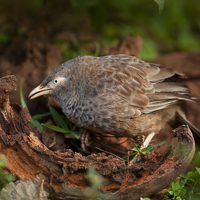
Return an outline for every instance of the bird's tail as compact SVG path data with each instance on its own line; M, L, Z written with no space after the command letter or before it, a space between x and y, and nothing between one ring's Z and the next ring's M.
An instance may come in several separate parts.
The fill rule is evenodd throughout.
M200 130L187 119L185 115L181 109L180 109L176 112L176 116L177 122L181 125L188 125L193 134L194 138L196 142L200 143Z

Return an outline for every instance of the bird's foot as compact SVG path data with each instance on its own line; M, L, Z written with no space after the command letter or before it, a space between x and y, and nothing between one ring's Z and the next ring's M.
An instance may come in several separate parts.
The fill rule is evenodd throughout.
M81 143L81 147L84 152L88 152L86 149L86 147L90 146L91 142L89 140L90 136L90 132L86 129L83 129L80 134L79 137Z
M143 144L142 145L141 144L140 151L145 148L148 147L148 146L155 134L155 132L153 132L148 135L147 136ZM129 166L133 166L134 164L140 160L142 155L139 153L137 153L133 159L129 162Z

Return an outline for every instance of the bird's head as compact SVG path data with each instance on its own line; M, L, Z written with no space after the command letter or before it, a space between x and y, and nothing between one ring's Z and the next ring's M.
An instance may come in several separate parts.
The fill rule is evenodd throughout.
M49 74L41 84L31 91L28 97L31 99L33 99L43 95L49 95L54 98L57 99L56 97L59 97L64 91L60 90L66 87L63 87L68 85L69 78L68 73L69 71L65 64L62 64Z

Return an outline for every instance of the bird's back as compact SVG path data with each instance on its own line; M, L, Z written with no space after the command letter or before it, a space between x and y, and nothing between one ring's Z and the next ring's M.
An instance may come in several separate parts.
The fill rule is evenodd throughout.
M141 129L147 128L144 124L142 128L142 124L147 118L151 117L152 119L156 117L161 119L161 113L169 115L168 111L171 110L171 107L175 108L178 102L193 99L189 96L190 92L188 87L174 79L176 77L182 77L183 75L178 73L171 69L159 65L149 64L131 56L121 55L113 55L101 57L83 56L73 59L72 69L73 75L76 78L77 92L80 97L77 110L78 114L75 111L72 116L67 116L74 121L78 122L80 126L92 129L98 132L109 132L117 135L123 132L128 135L132 128L131 126L134 122L141 123ZM78 120L73 116L78 115ZM155 119L155 123L159 120Z

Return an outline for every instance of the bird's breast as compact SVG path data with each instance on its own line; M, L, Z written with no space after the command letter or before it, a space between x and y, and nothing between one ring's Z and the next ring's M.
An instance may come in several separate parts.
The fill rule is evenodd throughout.
M84 127L88 125L93 123L93 121L98 120L97 118L98 116L92 108L88 104L87 107L85 102L78 101L70 102L69 100L69 102L63 106L62 104L62 108L64 113L70 121L71 121L76 125L82 127Z
M64 113L70 121L71 121L77 126L93 130L94 132L108 133L116 135L120 135L120 133L125 131L122 129L128 129L127 125L123 123L119 122L122 120L120 120L121 116L119 116L107 109L103 107L99 107L99 105L95 104L95 102L90 101L82 102L84 101L80 102L71 102L62 107Z

